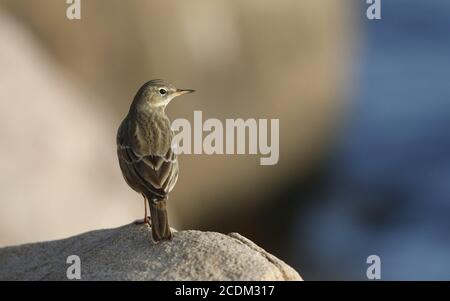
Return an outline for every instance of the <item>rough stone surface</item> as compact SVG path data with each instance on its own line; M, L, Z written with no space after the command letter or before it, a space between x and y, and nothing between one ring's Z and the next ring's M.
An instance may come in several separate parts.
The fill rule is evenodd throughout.
M78 255L81 260L81 280L302 280L298 273L282 261L262 249L247 239L236 233L226 235L214 232L188 231L175 232L173 241L153 244L149 227L130 224L118 228L92 231L65 239L10 247L0 249L0 280L67 280L66 272L70 264L65 262L69 255Z

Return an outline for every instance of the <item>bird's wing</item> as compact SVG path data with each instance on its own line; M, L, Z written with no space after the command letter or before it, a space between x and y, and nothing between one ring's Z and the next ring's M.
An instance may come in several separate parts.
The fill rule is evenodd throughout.
M123 167L127 169L127 174L134 178L130 181L138 181L143 188L158 196L163 197L169 192L171 191L176 182L178 175L178 164L176 156L171 146L163 156L137 153L131 143L127 143L126 139L121 139L120 128L117 143L117 149L118 155Z
M171 147L167 152L165 156L137 155L132 148L125 148L118 150L119 158L125 162L126 166L136 178L135 181L139 181L141 185L145 187L145 189L151 192L157 196L164 197L167 193L171 191L176 182L178 175L178 164L177 159Z
M176 163L177 159L175 154L172 148L169 149L164 156L155 155L147 154L139 154L134 151L133 147L127 145L119 144L118 149L119 158L125 161L125 163L130 164L145 163L145 165L155 171L159 171L163 167L164 163Z

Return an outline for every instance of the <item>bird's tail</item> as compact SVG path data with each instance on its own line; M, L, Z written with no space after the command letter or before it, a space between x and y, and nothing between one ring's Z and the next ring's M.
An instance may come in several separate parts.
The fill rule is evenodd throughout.
M148 199L148 202L150 210L151 225L152 231L152 236L154 241L168 240L172 240L172 235L168 221L168 217L166 207L166 199Z

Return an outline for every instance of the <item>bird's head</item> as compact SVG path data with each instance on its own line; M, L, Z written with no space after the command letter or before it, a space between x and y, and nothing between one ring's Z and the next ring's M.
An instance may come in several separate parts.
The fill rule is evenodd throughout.
M170 101L176 97L186 94L194 92L194 90L186 89L178 89L171 84L159 79L155 79L157 80L152 80L144 84L139 90L135 98L135 102L137 102L151 109L156 109L160 108L164 109Z

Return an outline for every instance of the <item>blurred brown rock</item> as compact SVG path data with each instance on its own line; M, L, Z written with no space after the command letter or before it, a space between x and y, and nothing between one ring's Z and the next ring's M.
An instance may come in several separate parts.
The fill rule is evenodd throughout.
M0 152L0 245L14 244L40 240L59 238L97 227L103 227L126 223L141 215L142 203L137 201L138 197L126 187L119 170L115 152L115 125L108 109L89 104L92 100L98 96L83 89L69 77L52 61L29 33L4 13L0 12L0 34L6 43L0 43L0 135L1 144Z

